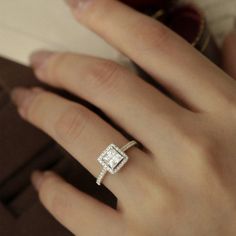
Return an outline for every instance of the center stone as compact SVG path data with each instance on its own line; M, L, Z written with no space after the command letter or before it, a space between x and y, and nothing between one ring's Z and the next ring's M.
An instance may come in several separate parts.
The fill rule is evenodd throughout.
M107 168L108 171L113 174L115 173L127 162L128 158L126 154L114 144L110 144L106 149L100 156L98 159L98 161L103 167Z
M115 169L124 158L124 157L117 153L116 154L116 155L109 160L108 165L113 169Z

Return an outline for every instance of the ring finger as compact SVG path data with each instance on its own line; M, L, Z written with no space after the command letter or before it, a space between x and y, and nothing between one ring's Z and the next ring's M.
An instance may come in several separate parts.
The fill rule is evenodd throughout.
M17 105L19 111L22 117L47 133L53 138L62 146L76 159L96 177L101 171L101 167L97 162L96 158L109 144L114 143L120 147L127 143L127 140L117 131L110 126L98 116L82 105L72 102L54 94L38 88L30 89L17 88L12 95L13 100ZM145 171L148 173L149 164L152 160L146 156L147 155L137 148L133 147L128 153L132 157L124 171L122 170L117 175L119 176L108 176L104 179L104 183L118 198L122 203L123 198L127 201L130 196L131 197L128 190L132 187L134 194L139 192L140 186L135 190L136 183L143 180Z
M179 127L187 123L187 120L190 116L190 112L173 101L163 94L158 90L150 85L128 70L111 61L89 56L66 53L51 53L42 51L33 55L32 62L37 76L41 80L51 85L65 89L85 99L99 108L121 127L143 144L152 152L158 150L167 149L166 145L171 145L171 140L167 144L164 140L169 139L169 134L170 128L177 128L176 121ZM159 134L157 138L156 132L151 130L158 130Z

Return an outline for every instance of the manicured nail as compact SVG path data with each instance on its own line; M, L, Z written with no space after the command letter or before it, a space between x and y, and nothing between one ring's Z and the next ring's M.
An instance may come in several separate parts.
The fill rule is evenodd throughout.
M35 71L36 74L39 79L43 79L45 75L45 68L47 64L47 63L51 56L55 54L55 53L48 51L47 51L41 50L43 51L38 51L34 53L30 56L30 62Z
M11 98L13 102L18 108L20 112L20 114L24 116L25 114L25 112L28 108L32 99L40 92L44 90L38 88L33 89L29 89L20 87L13 89L11 93Z
M30 57L30 61L32 65L35 69L38 69L46 64L47 61L54 53L50 51L41 50L41 51L34 52Z
M41 186L44 175L44 173L40 171L35 171L32 173L31 180L33 185L38 192Z
M72 8L75 8L77 6L78 2L77 0L65 0L68 5Z
M83 11L88 5L89 4L94 0L65 0L68 5L73 9L75 9L79 11Z

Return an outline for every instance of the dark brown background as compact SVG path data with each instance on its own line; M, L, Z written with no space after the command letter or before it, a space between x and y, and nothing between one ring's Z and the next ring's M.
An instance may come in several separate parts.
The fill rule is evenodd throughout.
M0 58L0 236L8 236L51 235L72 235L52 218L41 205L38 200L35 192L29 181L30 173L35 169L40 169L42 170L51 169L56 171L68 181L81 190L86 192L115 207L116 200L112 194L104 188L98 188L93 177L77 162L67 153L46 135L21 119L17 113L15 107L11 102L9 96L11 89L18 85L31 86L39 84L34 77L31 69L2 58ZM62 91L61 95L69 96Z

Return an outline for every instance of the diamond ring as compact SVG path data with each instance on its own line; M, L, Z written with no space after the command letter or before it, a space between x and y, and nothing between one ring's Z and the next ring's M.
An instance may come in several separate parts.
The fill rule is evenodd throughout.
M97 159L100 164L101 164L103 169L97 178L96 184L101 185L101 183L107 173L108 172L112 174L114 174L118 172L127 162L128 161L128 157L125 153L127 150L136 145L137 145L137 142L135 141L131 141L125 145L121 148L118 147L114 144L110 144L101 154Z

